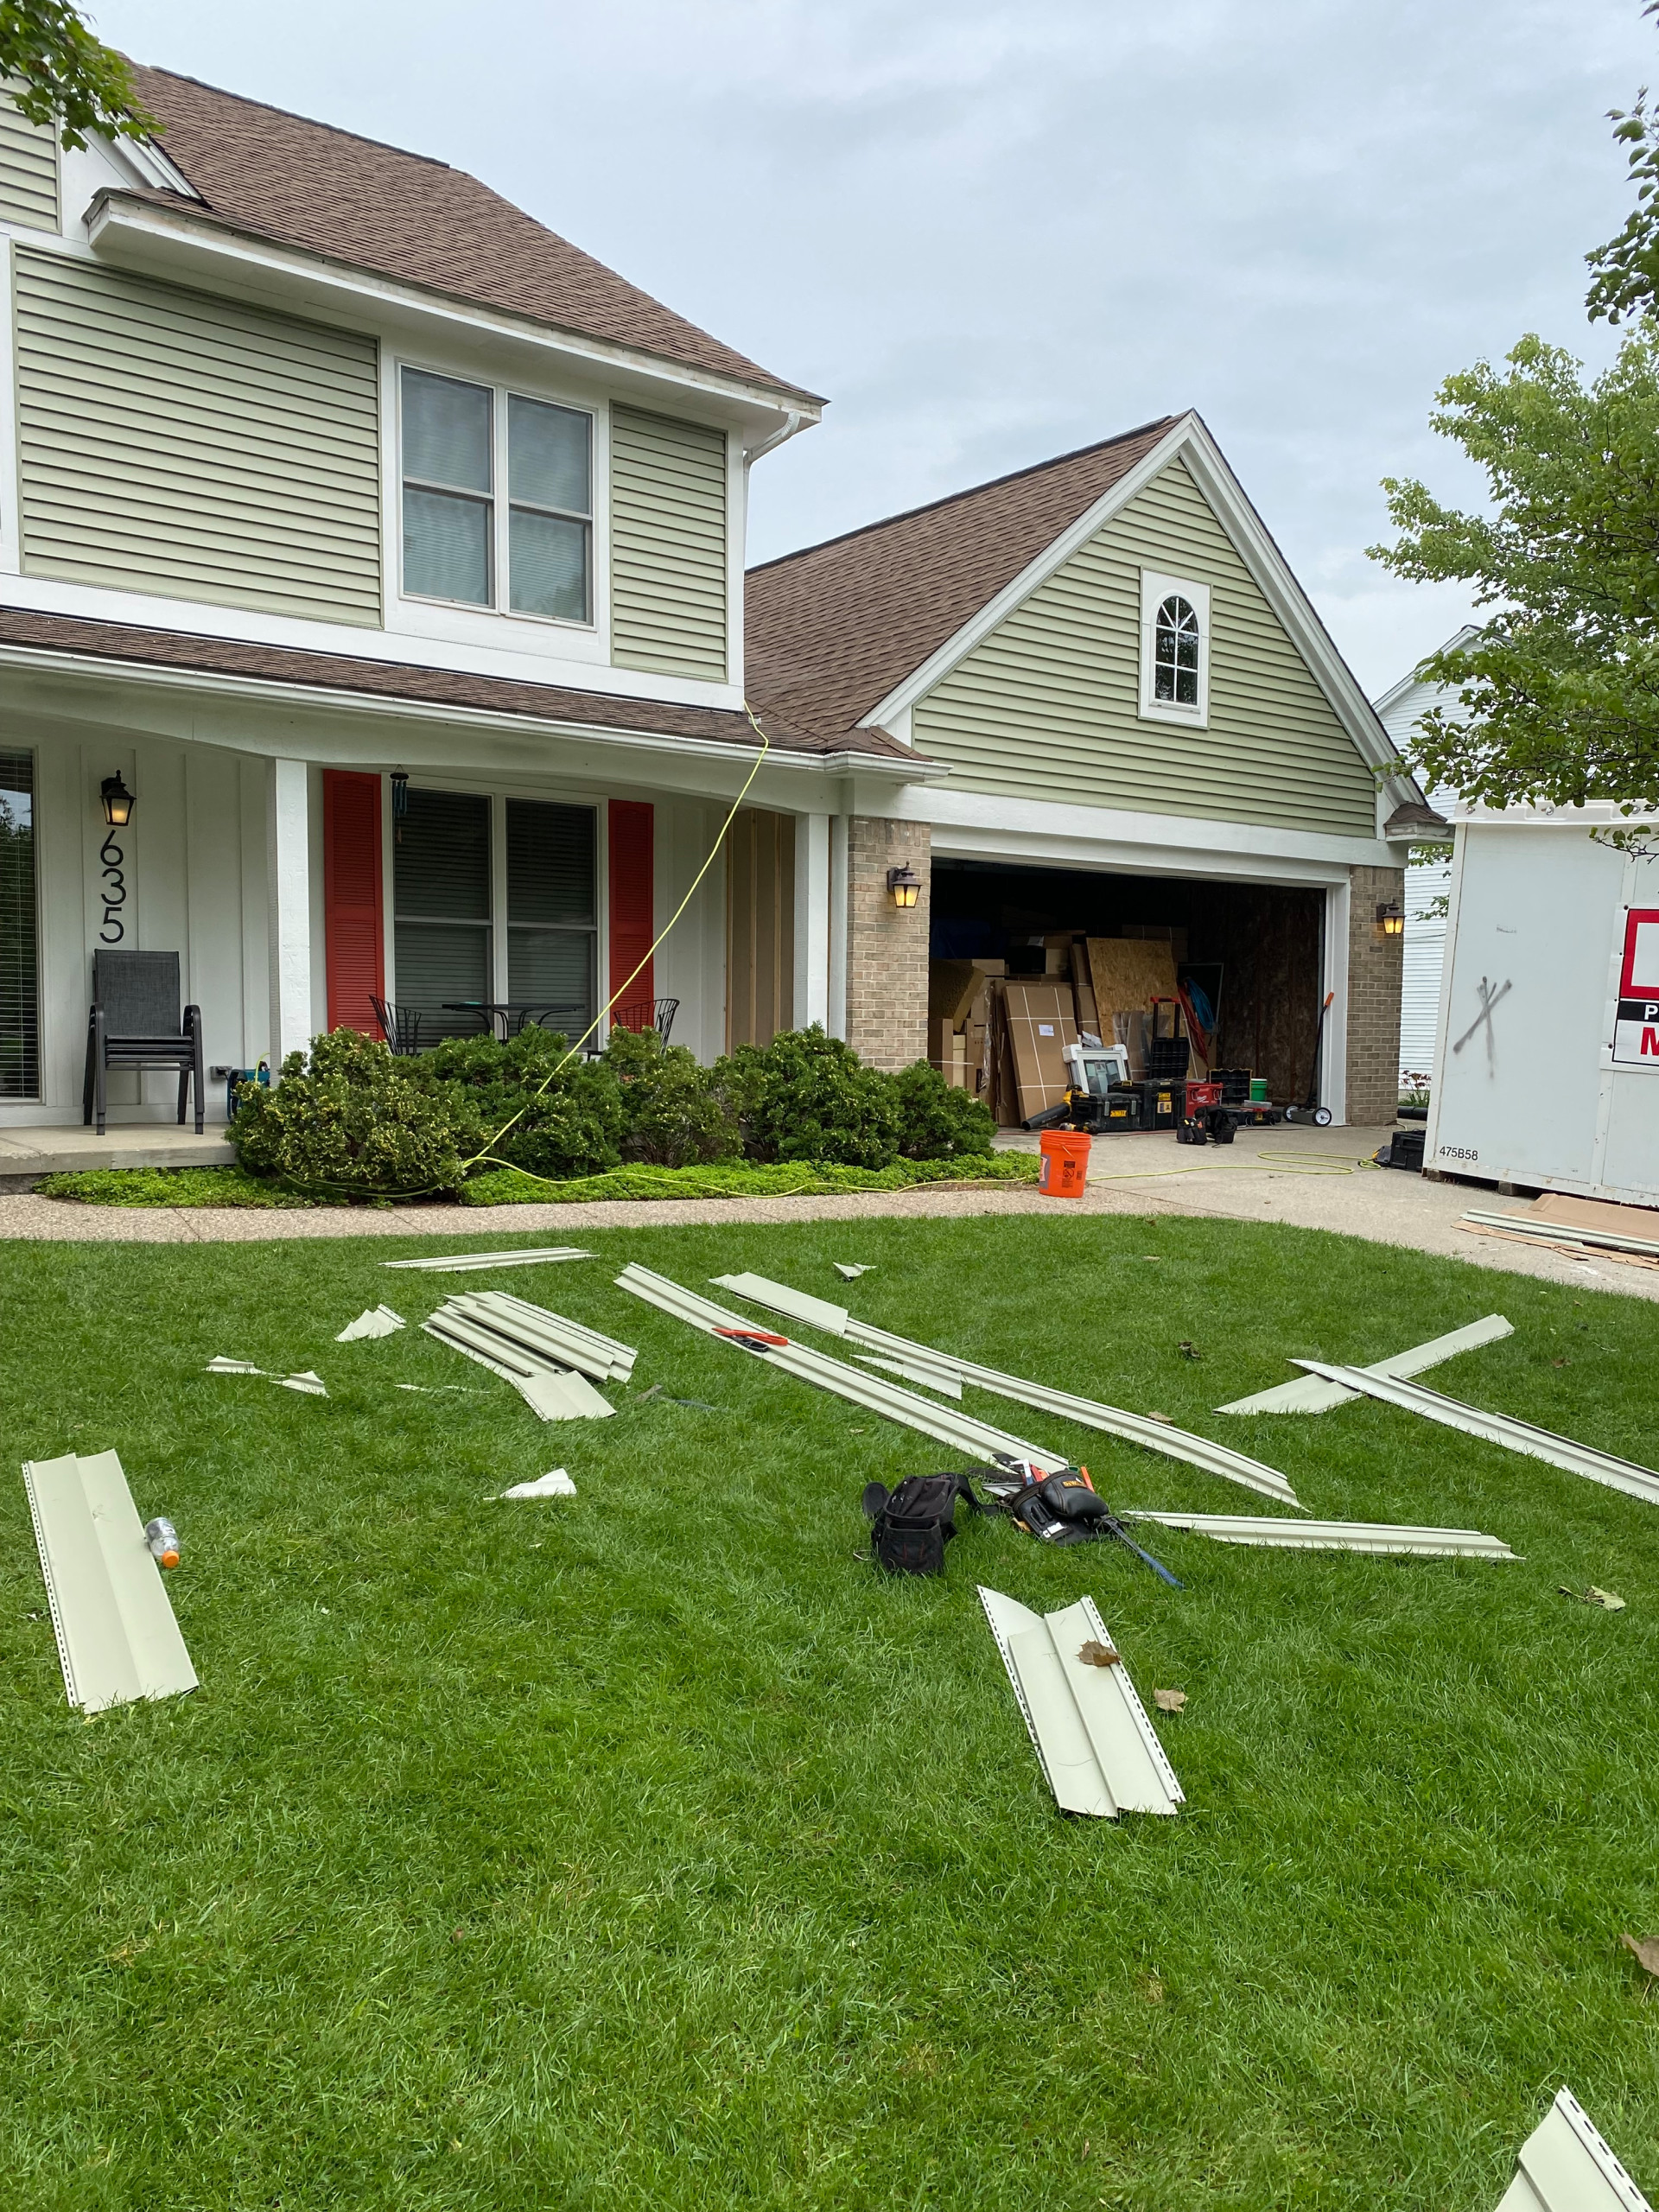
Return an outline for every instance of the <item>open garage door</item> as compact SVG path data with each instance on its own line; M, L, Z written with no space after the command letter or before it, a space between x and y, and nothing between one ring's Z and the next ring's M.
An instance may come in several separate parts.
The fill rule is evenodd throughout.
M1121 942L1105 964L1126 974L1158 961L1133 952L1135 942L1166 946L1168 966L1203 1017L1208 1068L1246 1071L1264 1081L1269 1099L1286 1103L1306 1096L1314 1055L1323 978L1325 893L1319 889L1041 868L936 856L932 864L930 956L932 962L975 961L992 977L1042 978L1065 987L1085 982L1092 971L1079 954L1090 938ZM929 1040L937 1065L962 1067L968 1088L994 1089L973 1071L971 1037L952 1046L942 1036L942 1017ZM1075 1005L1086 1027L1091 1013L1103 1040L1113 1041L1106 1014L1079 995ZM997 1110L1005 1125L1018 1118L1011 1100L1001 1095Z

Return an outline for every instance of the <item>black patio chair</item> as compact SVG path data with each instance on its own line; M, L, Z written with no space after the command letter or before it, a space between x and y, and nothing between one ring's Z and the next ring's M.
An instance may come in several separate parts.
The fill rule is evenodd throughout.
M395 1056L414 1056L419 1050L418 1038L422 1018L421 1012L410 1007L395 1005L372 995L371 1002L384 1039Z
M623 1028L637 1033L652 1027L656 1029L663 1044L666 1046L680 1001L677 997L639 1001L613 1009L609 1018L612 1028Z
M107 1075L111 1069L177 1070L179 1080L177 1121L183 1124L192 1080L194 1086L194 1127L197 1135L204 1132L204 1064L200 1008L192 1004L181 1010L180 957L176 952L99 950L93 957L93 999L90 1008L83 1101L83 1124L94 1121L99 1136L106 1133Z

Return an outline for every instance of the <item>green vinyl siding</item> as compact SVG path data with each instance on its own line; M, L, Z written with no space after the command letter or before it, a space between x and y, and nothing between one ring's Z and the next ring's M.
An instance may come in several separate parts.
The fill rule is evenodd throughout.
M16 261L18 431L25 574L319 620L372 626L381 620L377 349L373 341L55 255L18 248Z
M1375 835L1375 785L1366 764L1184 462L1178 458L1013 612L915 707L912 730L918 750L952 767L951 788L1365 836ZM1141 575L1143 567L1211 587L1208 728L1198 729L1139 716Z
M611 657L617 665L722 681L727 677L728 589L727 448L724 433L619 406L611 412Z
M55 233L60 229L58 149L54 134L24 121L9 96L0 91L0 221Z

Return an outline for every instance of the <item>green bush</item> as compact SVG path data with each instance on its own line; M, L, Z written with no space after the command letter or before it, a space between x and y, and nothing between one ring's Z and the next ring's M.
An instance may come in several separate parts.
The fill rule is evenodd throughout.
M244 1084L228 1134L242 1166L257 1174L278 1176L296 1187L365 1198L454 1190L461 1180L465 1117L448 1094L423 1084L410 1071L416 1063L394 1057L385 1045L347 1028L314 1039L310 1052L289 1054L276 1085Z
M620 1164L623 1116L621 1091L614 1072L602 1062L569 1057L564 1036L531 1026L505 1043L488 1034L451 1039L403 1065L415 1070L414 1081L449 1101L461 1138L463 1160L486 1154L488 1165L509 1164L533 1175L558 1179L595 1173Z
M949 1084L939 1071L925 1061L918 1061L891 1077L899 1117L899 1153L905 1159L918 1160L988 1155L992 1152L995 1122L988 1109L964 1090Z
M623 1116L621 1151L624 1160L676 1169L736 1160L741 1155L741 1139L737 1117L713 1077L684 1046L665 1046L654 1029L638 1033L613 1029L604 1058L620 1085Z
M880 1169L899 1156L899 1116L891 1078L865 1066L850 1047L815 1025L805 1030L780 1033L766 1048L742 1046L714 1071L715 1084L741 1121L746 1155L763 1162L813 1160Z

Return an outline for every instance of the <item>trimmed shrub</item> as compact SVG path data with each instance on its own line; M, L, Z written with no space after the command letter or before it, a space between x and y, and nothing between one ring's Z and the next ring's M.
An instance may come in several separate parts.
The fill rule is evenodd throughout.
M741 1121L746 1155L763 1162L812 1160L879 1169L897 1158L899 1147L899 1113L891 1078L863 1065L850 1047L815 1025L805 1030L781 1033L766 1048L741 1047L715 1069L715 1083Z
M947 1084L944 1076L928 1062L918 1061L891 1077L899 1117L898 1152L906 1159L918 1160L988 1155L996 1123L988 1109L964 1090Z
M738 1118L712 1076L683 1046L665 1046L655 1029L637 1033L613 1029L604 1058L620 1086L623 1116L621 1154L625 1160L675 1169L737 1160L742 1152Z
M487 1034L447 1040L404 1065L416 1071L414 1080L448 1099L461 1136L463 1160L487 1151L489 1166L511 1165L533 1175L558 1179L593 1174L620 1164L623 1116L621 1092L614 1073L602 1062L565 1057L569 1046L563 1035L532 1026L504 1043Z
M464 1117L453 1099L420 1082L410 1071L416 1063L394 1057L386 1046L349 1028L314 1038L310 1052L289 1054L276 1085L244 1084L228 1134L241 1166L255 1173L279 1176L295 1186L365 1198L454 1190L461 1180Z

